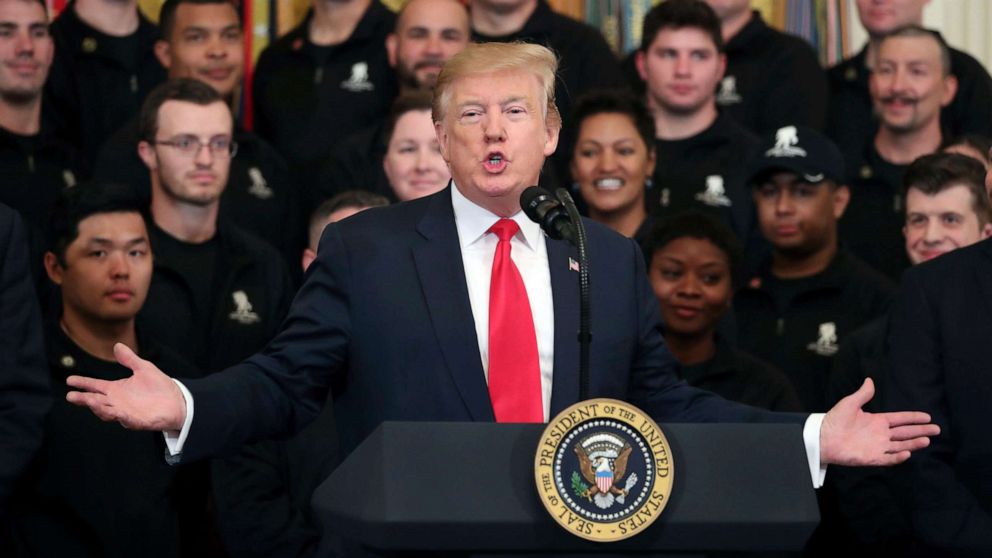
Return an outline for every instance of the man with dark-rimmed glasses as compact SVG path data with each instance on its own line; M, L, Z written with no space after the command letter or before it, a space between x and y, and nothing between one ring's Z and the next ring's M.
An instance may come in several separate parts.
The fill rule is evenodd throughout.
M286 266L281 256L267 243L218 216L220 197L228 182L230 165L239 148L232 135L233 121L229 106L214 88L197 80L181 79L165 83L150 94L140 114L141 141L138 146L139 155L149 170L152 188L150 237L156 254L153 278L148 300L138 319L157 340L179 352L206 375L234 363L260 349L272 336L288 306L290 291Z

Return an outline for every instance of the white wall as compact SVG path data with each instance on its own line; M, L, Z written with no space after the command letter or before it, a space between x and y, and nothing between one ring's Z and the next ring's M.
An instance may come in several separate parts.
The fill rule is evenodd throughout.
M951 46L969 53L983 63L987 69L992 68L992 0L931 0L924 12L924 26L940 31ZM858 18L854 0L847 0L853 21L849 33L849 43L852 53L858 51L867 39L867 35Z

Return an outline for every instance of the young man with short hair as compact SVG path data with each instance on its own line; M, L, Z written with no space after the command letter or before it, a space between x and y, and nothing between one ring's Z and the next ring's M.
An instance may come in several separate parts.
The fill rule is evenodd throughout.
M152 186L150 239L156 252L155 273L148 300L139 318L160 342L174 349L208 374L216 371L261 348L274 334L288 306L291 290L283 258L268 244L220 216L220 198L227 185L232 158L239 148L233 137L233 119L228 105L213 87L196 80L180 79L165 83L151 93L141 111L139 154L149 171Z
M717 86L723 78L726 66L720 22L713 10L701 0L670 0L655 6L645 17L641 49L636 54L637 67L647 86L647 102L655 117L657 165L646 198L649 214L659 216L672 215L690 207L714 215L732 227L749 254L759 251L761 243L754 224L753 204L745 187L744 164L758 142L757 138L728 115L718 111L715 95Z
M114 346L121 342L134 347L143 357L174 369L169 372L178 377L189 378L198 376L191 367L136 325L136 317L146 298L152 277L152 253L145 222L143 202L127 188L95 181L64 191L51 217L49 250L44 257L45 271L61 293L61 306L52 309L46 325L47 357L54 406L46 419L43 445L17 496L17 532L24 556L141 556L177 558L180 554L180 514L177 475L186 470L161 466L161 443L152 437L102 423L65 401L67 375L82 372L110 380L128 377L131 373L115 361Z

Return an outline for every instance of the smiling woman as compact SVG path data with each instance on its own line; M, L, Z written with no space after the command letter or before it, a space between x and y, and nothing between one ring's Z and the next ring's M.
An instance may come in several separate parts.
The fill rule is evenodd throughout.
M644 200L646 185L655 168L654 133L654 122L643 103L632 95L616 91L602 91L589 94L578 101L574 119L579 131L572 155L570 170L581 195L588 205L590 217L629 237L640 238L646 231L647 214Z

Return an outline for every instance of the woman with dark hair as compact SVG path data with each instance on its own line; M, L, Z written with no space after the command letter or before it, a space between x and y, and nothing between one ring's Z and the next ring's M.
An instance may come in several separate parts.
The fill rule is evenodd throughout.
M654 133L654 121L641 100L625 91L604 90L590 93L577 101L573 122L578 132L570 165L571 175L592 219L606 225L623 235L634 238L642 245L650 225L645 205L645 190L655 168Z
M783 373L763 362L730 346L718 331L721 320L730 308L733 292L742 274L742 258L735 236L726 225L705 214L689 211L660 221L650 232L646 246L650 281L660 305L668 347L681 364L682 377L690 384L718 394L724 398L775 411L801 411L801 405L793 387Z

